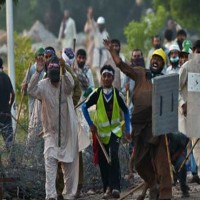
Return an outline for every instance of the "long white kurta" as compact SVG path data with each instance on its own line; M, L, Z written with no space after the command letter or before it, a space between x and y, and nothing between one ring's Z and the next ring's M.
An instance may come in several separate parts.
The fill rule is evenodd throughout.
M76 39L76 25L74 19L73 20L70 16L65 22L62 21L60 27L58 39L59 40L62 42L62 48L73 48L73 39ZM64 38L62 38L62 30L64 34ZM64 31L63 28L63 24L64 22L65 23L64 27L65 25Z
M59 161L69 163L73 162L77 152L78 144L77 118L74 109L72 98L72 92L74 85L74 81L71 75L67 72L62 78L62 90L61 113L61 147L58 147L58 138L59 116L59 94L60 86L57 87L53 86L48 78L38 82L39 73L36 72L31 79L28 91L29 94L42 101L42 120L44 136L43 135L44 141L44 153L45 157L53 157Z
M179 102L180 108L184 103L188 103L188 74L191 72L196 72L200 73L199 68L198 66L196 70L194 70L194 59L198 59L199 55L195 54L193 54L192 57L192 59L186 62L181 68L179 76L179 83L180 97ZM192 139L193 144L199 136L199 131L198 131L195 133L190 133L190 131L188 131L188 121L187 123L188 118L192 111L192 109L190 109L190 105L189 104L187 108L188 110L187 116L186 118L183 114L182 117L182 123L180 127L183 132L187 133L187 136L192 137L196 136L196 137ZM200 167L200 160L199 156L200 152L200 142L198 142L194 149L193 153L194 153L195 160L198 166L199 171L200 170L199 165ZM194 126L191 126L191 130L193 127L197 127L199 121L197 120L197 116L196 119L193 120ZM199 100L196 100L197 104L199 104ZM196 113L200 110L197 108L196 107L197 112L194 113ZM199 64L200 66L200 61ZM194 130L193 132L195 132ZM195 128L194 129L195 131Z

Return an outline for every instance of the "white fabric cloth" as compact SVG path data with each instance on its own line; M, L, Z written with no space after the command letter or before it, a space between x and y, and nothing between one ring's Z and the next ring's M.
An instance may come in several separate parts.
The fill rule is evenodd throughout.
M94 32L95 33L94 36L94 47L93 62L93 66L95 67L99 67L101 68L107 60L109 57L109 52L105 48L103 42L103 40L108 38L109 36L108 32L105 30L104 29L101 33L98 28L99 27L95 27Z
M183 64L180 71L179 80L179 88L180 94L179 105L182 106L183 104L188 102L188 92L187 88L188 80L188 73L191 72L196 72L200 73L199 67L198 66L197 71L193 70L193 66L194 66L192 59L193 59L198 55L193 54L191 60L190 60ZM196 163L199 169L200 159L199 155L200 151L200 143L198 142L193 151ZM187 117L182 116L184 117L184 119L182 125L181 130L185 131L185 134L186 132L189 137L191 133L190 134L187 130L188 123L187 122L188 114ZM195 117L193 121L193 122L198 124L199 120L198 122L197 117ZM187 106L188 112L192 112L192 110L189 110L189 105ZM196 138L192 138L192 142L196 141ZM196 103L199 104L199 103L197 99ZM195 126L196 128L196 124L194 124ZM196 133L197 135L200 133ZM199 54L198 57L200 58ZM196 132L199 132L199 128L198 131ZM199 64L200 66L200 61ZM198 108L197 111L198 113Z
M33 110L29 121L28 136L28 140L33 137L34 139L34 137L38 137L39 134L42 130L41 112L41 103L40 101L36 99L34 103Z
M79 172L78 174L79 168L79 159L78 152L76 152L76 159L71 163L61 163L62 173L63 171L64 184L64 188L62 194L64 199L74 199L76 192L77 192L78 182ZM57 199L57 195L55 183L57 173L58 161L54 158L50 157L46 157L45 160L46 181L45 186L46 194L46 198L53 198Z
M164 74L173 74L174 73L179 74L180 68L181 67L172 68L174 67L170 66L166 69L166 73Z
M65 22L63 20L61 23L59 33L58 40L61 41L62 45L62 48L73 48L73 41L74 37L76 40L76 25L74 19L73 20L70 16ZM64 38L62 38L62 34L64 33ZM65 27L63 33L63 26ZM66 24L63 24L64 23Z
M75 184L77 189L78 182L75 177L75 173L78 173L78 165L74 166L78 159L78 125L77 116L76 116L72 99L72 93L74 85L74 81L71 75L66 71L65 75L62 76L61 115L61 144L59 148L58 144L59 116L59 102L60 82L58 87L53 86L48 78L38 82L39 73L36 72L32 77L28 89L28 93L38 99L42 101L42 120L44 136L44 151L46 174L46 196L54 199L56 194L53 188L55 187L55 179L57 172L57 162L59 161L63 163L72 163L66 166L74 165L71 168L71 173L67 166L64 169L65 185L70 186ZM71 192L68 194L68 189L66 189L65 195L71 195ZM73 193L74 193L75 189L73 185ZM49 158L51 160L48 162Z
M188 72L188 68L190 64L189 60L188 62L184 63L181 67L180 71L179 72L179 115L180 113L179 118L179 131L185 134L186 134L186 126L187 118L183 115L182 106L184 104L187 102L187 84Z
M94 32L94 28L92 28L96 26L96 23L94 19L93 18L89 20L88 19L84 27L84 31L86 34L86 45L87 55L87 59L86 64L90 66L92 66L93 62L93 58L94 44L94 37L95 33Z

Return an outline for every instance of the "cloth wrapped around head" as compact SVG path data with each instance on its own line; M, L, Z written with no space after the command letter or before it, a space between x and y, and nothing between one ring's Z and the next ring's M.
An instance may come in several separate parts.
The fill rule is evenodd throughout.
M55 55L54 58L53 56L49 62L48 66L47 67L47 74L52 83L59 82L60 78L60 69L59 60Z
M65 62L65 64L68 64L66 65L71 66L73 63L75 59L75 55L74 51L70 48L64 48L62 52L62 57Z

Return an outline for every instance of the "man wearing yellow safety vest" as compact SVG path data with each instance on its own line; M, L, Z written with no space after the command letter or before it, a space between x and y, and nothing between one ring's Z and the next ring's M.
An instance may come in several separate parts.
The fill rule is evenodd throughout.
M111 163L109 166L101 148L98 149L98 161L100 169L104 192L103 199L106 199L112 196L114 198L120 198L120 167L118 155L118 151L120 142L120 138L122 137L122 131L120 121L120 110L124 111L125 125L126 129L125 130L127 139L130 139L130 120L128 108L126 106L122 94L115 88L112 85L114 78L114 70L112 66L108 65L104 65L101 70L101 78L102 86L98 88L89 96L87 100L82 106L83 113L90 127L90 129L93 135L97 134L107 153L110 154L111 159ZM92 121L88 112L88 108L96 104L96 110L94 120Z

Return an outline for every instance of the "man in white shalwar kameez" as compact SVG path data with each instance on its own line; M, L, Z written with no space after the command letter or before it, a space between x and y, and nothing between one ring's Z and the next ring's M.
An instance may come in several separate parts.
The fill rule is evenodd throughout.
M73 48L73 40L76 39L76 24L74 20L70 16L70 12L67 10L64 11L64 16L60 26L58 38L58 40L61 44L61 48L69 47L67 48Z
M77 118L74 109L72 97L72 93L74 85L74 81L71 75L66 71L62 77L62 86L60 87L60 71L59 60L55 56L50 62L47 68L47 72L48 78L38 82L38 78L40 74L44 67L44 61L38 62L37 69L35 73L32 77L28 89L28 93L38 99L42 101L42 120L44 136L44 156L45 160L46 182L45 187L47 200L57 200L57 195L55 183L57 171L58 162L61 162L62 171L63 171L64 182L63 199L74 199L74 195L76 194L78 183L79 158L78 155L78 143L77 122ZM61 102L61 117L59 117L59 104ZM60 147L59 144L59 125L61 126L60 139ZM61 99L59 102L59 97L60 90L61 88ZM60 118L61 123L58 122Z

